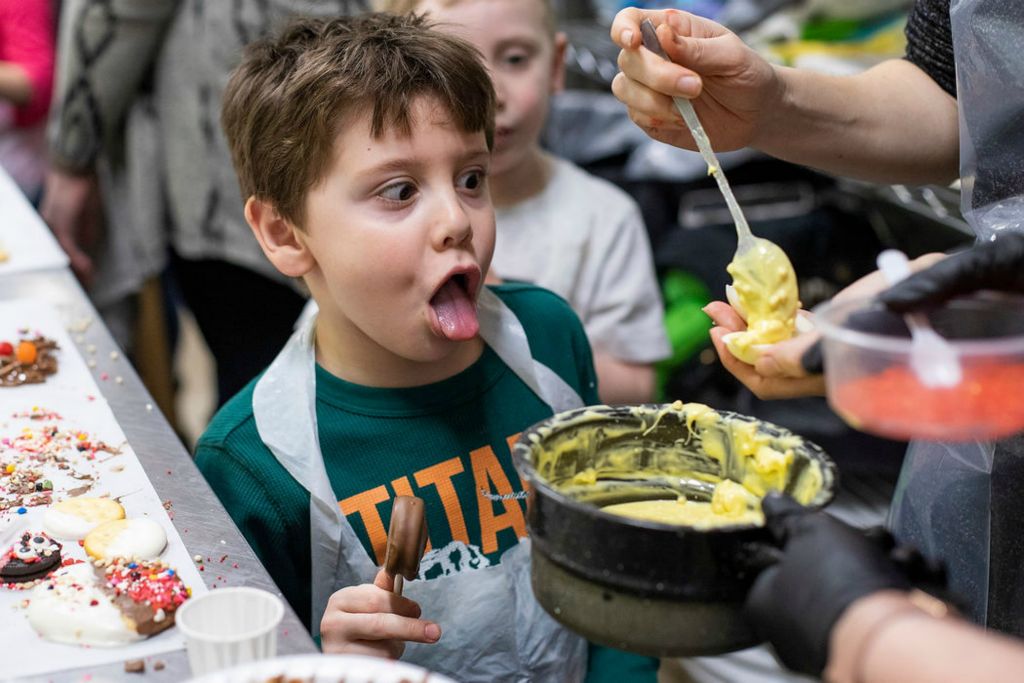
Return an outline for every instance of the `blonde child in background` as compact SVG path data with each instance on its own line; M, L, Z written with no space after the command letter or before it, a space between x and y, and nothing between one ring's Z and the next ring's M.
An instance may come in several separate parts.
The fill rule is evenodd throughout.
M539 141L549 109L551 96L563 88L566 35L557 32L551 0L375 0L375 8L392 13L427 13L441 31L450 31L476 45L490 70L498 100L494 149L490 177L492 199L496 208L497 236L491 275L503 280L528 282L551 290L566 299L582 321L593 350L601 400L609 404L652 401L655 387L654 363L669 356L670 349L663 323L663 308L646 231L638 205L620 188L542 150Z
M531 593L524 487L511 461L510 446L524 428L557 412L597 401L594 372L585 332L566 302L548 291L528 285L483 286L493 249L495 226L487 179L494 131L495 91L473 47L416 17L372 14L326 21L306 19L248 47L225 92L222 122L242 189L246 219L269 261L286 276L302 278L320 308L317 317L306 320L266 371L221 408L196 448L197 465L287 599L326 651L407 659L460 681L654 681L658 661L591 645L557 624L540 607ZM381 568L394 496L416 495L424 499L430 543L417 580L406 583L404 598L392 593L393 581Z

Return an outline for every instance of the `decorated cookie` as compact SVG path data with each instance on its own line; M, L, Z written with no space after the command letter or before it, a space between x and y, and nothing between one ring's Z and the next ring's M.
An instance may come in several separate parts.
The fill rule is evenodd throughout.
M61 568L33 590L26 613L30 624L43 638L62 643L97 646L116 646L139 640L160 632L173 625L175 611L189 596L189 591L173 569L162 562L129 562L118 560L108 565L98 566L88 563L80 563Z
M166 532L160 524L145 518L123 519L105 522L94 529L84 538L84 547L88 555L95 559L129 558L148 560L157 558L167 545Z
M53 537L64 540L82 540L94 529L102 523L125 518L124 508L117 502L108 498L86 497L76 497L56 503L45 512L43 518L43 527Z
M42 532L24 532L20 539L0 554L0 583L24 583L44 578L60 565L62 545Z
M56 341L40 336L29 339L23 339L16 342L4 341L0 342L0 387L42 383L49 376L57 372L58 364L55 352L59 348Z

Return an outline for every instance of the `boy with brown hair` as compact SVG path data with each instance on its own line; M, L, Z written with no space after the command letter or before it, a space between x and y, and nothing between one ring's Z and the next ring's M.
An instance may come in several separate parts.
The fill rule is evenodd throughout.
M595 380L585 333L565 302L544 290L520 285L483 288L494 241L494 217L487 184L495 105L491 81L473 49L455 37L430 30L422 18L370 15L326 21L300 20L278 35L251 45L225 91L222 120L242 188L246 218L267 257L285 275L303 279L319 306L319 315L302 325L268 369L221 409L197 445L196 463L291 604L328 652L353 652L405 658L460 680L580 680L587 670L588 644L556 624L538 607L530 589L523 486L511 462L509 445L523 428L557 411L596 401ZM431 543L418 580L406 584L406 598L393 595L391 580L380 569L393 496L411 494L425 499ZM626 676L651 661L592 647L602 655L601 674Z
M425 13L442 29L464 38L481 50L497 93L496 134L490 180L497 221L497 234L492 273L503 280L528 282L552 290L567 300L582 321L593 348L601 399L608 404L648 402L654 397L654 363L669 356L670 348L664 326L664 312L646 231L638 205L618 187L542 150L539 141L553 95L563 88L566 36L557 31L551 0L374 0L376 9L398 14Z

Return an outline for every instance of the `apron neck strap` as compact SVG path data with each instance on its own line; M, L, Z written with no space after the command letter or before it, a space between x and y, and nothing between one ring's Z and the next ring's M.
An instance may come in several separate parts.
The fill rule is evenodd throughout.
M480 322L480 335L499 357L534 393L556 413L582 407L584 402L577 392L556 373L547 366L532 357L527 336L521 323L510 308L488 288L483 287L478 298L478 314Z

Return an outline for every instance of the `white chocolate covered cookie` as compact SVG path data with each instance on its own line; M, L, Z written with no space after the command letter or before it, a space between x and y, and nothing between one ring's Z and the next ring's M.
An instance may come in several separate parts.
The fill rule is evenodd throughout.
M30 624L39 634L48 640L62 643L101 646L116 646L142 639L141 635L129 628L121 613L97 583L93 565L89 563L80 563L59 569L50 579L34 589L27 610L27 616Z
M84 547L87 554L94 559L126 558L131 559L156 559L167 545L167 537L165 530L160 524L145 518L115 520L103 523L90 532L84 539Z
M77 497L58 502L45 511L43 518L43 528L50 536L62 540L82 540L95 528L104 522L123 519L125 515L124 507L110 498L86 497Z

